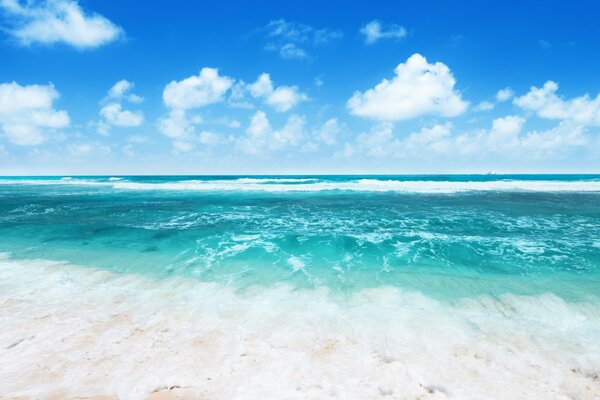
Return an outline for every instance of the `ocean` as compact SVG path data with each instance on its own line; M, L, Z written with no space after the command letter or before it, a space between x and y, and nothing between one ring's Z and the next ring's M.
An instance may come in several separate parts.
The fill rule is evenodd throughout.
M418 176L136 176L0 177L0 342L0 397L67 398L105 395L137 400L165 388L185 388L197 398L224 399L430 398L435 399L600 398L600 175L426 175Z

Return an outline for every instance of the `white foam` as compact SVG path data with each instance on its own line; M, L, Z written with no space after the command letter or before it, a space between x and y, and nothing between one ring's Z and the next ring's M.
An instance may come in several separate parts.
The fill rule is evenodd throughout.
M239 178L234 181L236 182L243 183L296 183L315 182L319 180L315 178Z
M287 259L288 264L292 267L293 272L301 271L305 271L305 266L304 262L297 257L296 256L292 256Z
M478 297L451 303L440 302L421 294L386 287L364 290L344 299L323 289L300 290L284 285L270 288L254 287L241 292L225 285L180 278L158 281L134 275L118 275L93 269L45 261L16 261L0 258L0 397L63 398L115 395L124 400L143 399L158 387L183 386L196 393L195 398L225 399L274 398L298 399L459 398L527 399L532 398L597 398L600 393L600 341L600 307L597 299L587 303L568 303L553 295Z
M0 180L0 185L78 185L83 186L106 187L121 190L151 190L216 192L225 191L258 192L270 192L274 193L291 192L355 191L366 192L442 193L477 192L493 191L506 192L600 192L600 180L559 181L555 180L507 180L485 181L406 181L395 179L362 179L346 181L329 181L294 178L281 178L265 179L245 178L226 180L187 180L167 182L138 182L121 180L97 181L86 179L63 179L57 180L42 179L38 180L21 179L17 180Z

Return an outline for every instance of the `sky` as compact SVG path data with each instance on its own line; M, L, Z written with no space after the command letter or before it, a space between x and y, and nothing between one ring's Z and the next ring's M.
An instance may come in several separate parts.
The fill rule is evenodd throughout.
M600 3L593 1L325 1L222 1L218 2L83 0L0 0L0 175L147 174L406 174L457 173L600 173L600 161Z

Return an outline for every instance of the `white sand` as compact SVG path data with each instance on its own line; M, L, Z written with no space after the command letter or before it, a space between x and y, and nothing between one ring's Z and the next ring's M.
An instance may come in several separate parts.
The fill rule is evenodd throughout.
M388 288L365 290L347 299L336 299L325 290L292 291L289 287L253 288L240 294L223 285L180 279L157 281L133 275L119 275L87 268L41 261L17 262L6 258L0 262L0 398L54 399L99 397L95 399L218 399L373 399L377 398L416 399L589 399L600 398L600 303L568 303L553 295L466 298L454 304L443 303L419 294Z

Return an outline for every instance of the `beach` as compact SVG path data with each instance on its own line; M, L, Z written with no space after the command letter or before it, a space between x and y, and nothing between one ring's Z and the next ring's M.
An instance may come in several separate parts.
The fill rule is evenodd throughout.
M537 398L592 399L600 396L600 323L598 218L600 209L595 177L535 179L532 192L519 189L527 184L512 177L429 181L418 194L408 179L372 177L367 190L349 190L364 178L295 178L290 181L249 181L245 178L184 180L164 177L156 181L127 178L70 178L2 180L0 287L0 398L47 399L380 399L520 399ZM288 186L318 184L322 189L308 191ZM393 190L373 191L372 186L397 187ZM287 185L263 190L255 185ZM333 192L321 187L339 185ZM236 187L227 191L214 185Z

